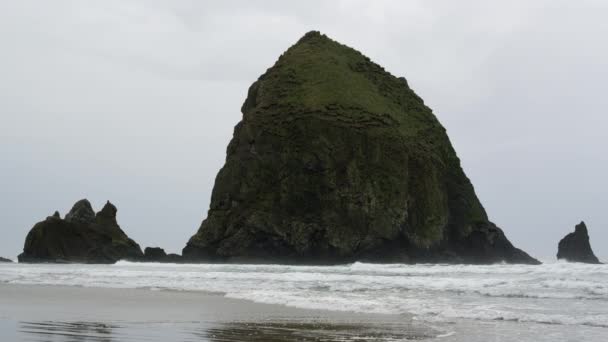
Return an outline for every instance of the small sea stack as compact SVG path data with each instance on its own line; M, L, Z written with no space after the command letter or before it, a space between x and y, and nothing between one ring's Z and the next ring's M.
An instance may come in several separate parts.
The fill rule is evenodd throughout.
M75 203L63 220L58 212L38 223L31 229L26 238L23 253L18 256L19 262L49 262L64 263L68 262L83 263L113 263L122 259L142 259L143 254L139 245L127 236L118 224L116 219L117 209L109 200L99 212L95 213L89 201L84 199Z
M166 257L167 257L167 255L163 248L157 247L146 247L144 251L144 260L149 261L159 261Z
M593 252L590 243L590 239L586 225L582 220L578 225L575 226L575 231L566 235L559 243L558 248L557 258L573 262L578 262L594 264L599 264L600 262Z
M9 259L1 257L0 258L0 263L12 263L13 261Z
M165 250L159 247L146 247L144 251L144 256L142 261L147 262L173 263L178 263L183 261L181 255L171 253L169 254L166 253Z

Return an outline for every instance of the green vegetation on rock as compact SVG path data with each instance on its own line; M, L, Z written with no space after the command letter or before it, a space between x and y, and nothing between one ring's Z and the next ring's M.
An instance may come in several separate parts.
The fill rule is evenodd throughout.
M309 32L281 56L276 63L251 86L242 109L244 119L235 127L234 136L228 147L226 163L217 176L208 216L184 250L184 257L196 260L258 260L319 263L363 260L407 261L493 262L503 260L515 262L535 262L530 257L510 244L500 229L490 222L460 164L444 129L431 111L408 85L406 79L395 77L357 51L334 41L318 32Z

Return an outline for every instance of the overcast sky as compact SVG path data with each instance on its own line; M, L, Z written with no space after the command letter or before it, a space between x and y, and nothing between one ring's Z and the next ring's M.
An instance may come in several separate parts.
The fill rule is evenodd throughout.
M215 175L224 162L226 147L241 116L240 109L250 84L278 59L279 55L309 30L319 30L336 40L359 50L397 76L406 76L410 85L433 110L446 129L491 219L503 229L514 244L538 258L554 259L558 241L581 220L586 220L596 255L608 262L608 214L606 210L608 187L608 98L605 84L608 78L608 2L604 1L278 1L60 1L0 1L0 255L16 258L31 227L58 209L63 216L77 200L87 197L98 211L107 199L118 205L118 220L124 230L143 247L160 245L170 252L179 252L206 216Z

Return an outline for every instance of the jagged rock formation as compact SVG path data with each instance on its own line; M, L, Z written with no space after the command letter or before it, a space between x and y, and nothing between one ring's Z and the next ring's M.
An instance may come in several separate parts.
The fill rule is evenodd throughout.
M582 220L578 225L575 226L575 231L566 235L559 243L557 257L559 259L564 259L568 261L596 264L600 263L598 259L593 252L590 245L588 231L585 224Z
M183 256L190 260L249 261L328 263L356 261L440 262L489 263L503 261L515 263L539 263L524 252L512 246L500 229L490 222L461 166L444 129L432 112L408 85L406 79L395 77L357 51L334 41L317 32L310 32L289 49L250 88L242 109L243 116L228 147L226 162L217 176L207 218L183 250Z
M88 200L84 199L75 203L69 213L62 220L58 212L35 225L27 235L24 247L24 251L18 258L20 262L71 262L94 263L113 263L121 259L137 259L143 257L140 247L122 231L116 220L117 208L108 201L100 212L96 214Z
M1 257L0 258L0 263L12 263L13 261L9 259Z

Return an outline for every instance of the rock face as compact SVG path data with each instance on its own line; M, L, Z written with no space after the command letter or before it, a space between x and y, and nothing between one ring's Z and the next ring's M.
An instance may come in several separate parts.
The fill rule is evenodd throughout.
M177 254L166 254L163 248L157 247L147 247L144 251L144 256L142 261L147 262L175 263L179 263L183 261L181 256Z
M116 220L117 208L108 201L101 211L95 214L88 200L84 199L77 202L65 217L65 219L61 219L58 212L43 221L36 224L27 235L24 247L24 252L18 257L20 262L71 262L94 263L113 263L121 259L136 259L144 256L138 244L128 237L119 226Z
M164 258L159 262L174 263L180 263L184 262L182 255L171 253Z
M65 220L76 224L80 223L84 224L88 224L94 221L96 216L94 211L89 201L85 199L82 199L74 204L70 212L66 215ZM52 217L60 217L59 213L56 211Z
M317 32L309 32L281 56L276 63L251 86L242 108L243 119L235 128L233 138L228 147L225 164L217 176L207 217L183 250L183 256L190 260L294 262L299 263L334 263L360 260L390 262L444 262L489 263L504 261L515 263L538 263L534 259L512 245L500 229L490 222L466 175L444 129L432 112L408 85L406 79L395 77L357 51L334 41Z
M10 263L14 262L12 260L1 257L0 258L0 263Z
M146 247L144 251L144 259L152 261L159 261L166 257L167 257L167 255L163 248L157 247Z
M593 252L590 245L588 231L585 223L581 221L582 222L575 226L575 231L566 235L559 243L557 257L559 259L563 259L574 262L579 262L596 264L600 263L598 259Z

